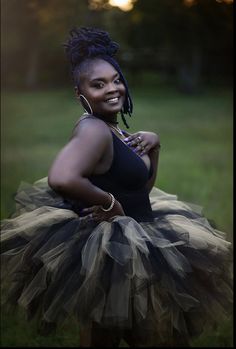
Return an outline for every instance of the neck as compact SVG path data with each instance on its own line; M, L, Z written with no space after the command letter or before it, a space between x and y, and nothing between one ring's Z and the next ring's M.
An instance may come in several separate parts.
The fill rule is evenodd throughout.
M95 114L93 115L101 119L105 122L113 125L118 125L117 116L117 115L108 116L108 117L101 116L97 114Z
M119 122L117 121L104 121L107 123L114 125L114 126L119 124Z

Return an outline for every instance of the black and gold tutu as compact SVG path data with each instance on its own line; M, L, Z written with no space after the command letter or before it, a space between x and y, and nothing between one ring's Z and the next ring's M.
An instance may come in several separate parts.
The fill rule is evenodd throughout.
M95 323L106 328L130 329L137 324L156 333L161 338L171 337L173 330L188 338L200 333L206 325L220 320L232 310L232 272L231 267L232 257L231 244L225 240L223 233L213 228L202 214L200 207L180 201L176 197L154 187L149 195L142 200L142 191L133 188L132 202L126 191L121 195L120 187L116 194L125 208L126 216L116 216L113 221L97 223L90 218L80 215L80 207L56 194L47 184L47 177L31 185L23 183L16 194L16 211L12 217L2 221L1 234L2 278L10 284L7 303L18 304L26 309L29 319L36 316L39 322L51 324L61 324L68 316L75 316L81 324ZM107 187L111 191L110 182L106 179Z

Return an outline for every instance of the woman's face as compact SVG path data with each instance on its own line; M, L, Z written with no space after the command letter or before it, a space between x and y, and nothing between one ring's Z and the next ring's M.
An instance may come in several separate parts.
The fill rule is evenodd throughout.
M104 60L100 59L96 59L90 63L87 70L82 73L80 86L77 92L78 94L82 94L86 97L89 102L94 113L105 116L114 116L121 110L125 100L125 96L126 90L124 85L120 79L119 73L115 69L112 65Z

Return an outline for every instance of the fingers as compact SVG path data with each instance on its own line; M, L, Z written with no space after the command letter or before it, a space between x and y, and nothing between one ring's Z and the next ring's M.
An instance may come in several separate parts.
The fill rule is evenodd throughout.
M147 142L144 141L140 143L135 147L134 151L140 155L144 155L144 154L148 153L150 147L149 146Z
M143 155L149 151L149 149L148 142L144 141L141 136L137 136L134 140L127 142L127 145L133 148L134 151L140 155L142 154Z
M140 155L141 156L145 154L148 154L151 148L149 144L145 144L147 145L144 147L145 148L141 150Z
M94 220L93 217L93 215L91 214L89 214L85 216L81 216L80 219L82 222L88 223Z
M145 146L144 142L142 145L141 144L143 141L143 139L140 133L138 133L140 132L136 133L129 137L123 140L128 144L126 145L133 147L138 145L144 146Z
M133 147L132 148L138 155L142 156L148 153L150 150L152 146L151 147L150 136L149 138L142 132L137 132L126 138L124 140L129 147Z
M142 141L142 140L141 136L139 132L137 132L126 138L124 140L127 144L128 146L132 146L136 145Z
M82 209L81 213L83 213L83 215L87 215L93 213L95 210L96 206L92 206L87 208Z
M100 211L100 206L98 205L94 205L96 206L93 206L85 208L80 212L82 217L87 218L89 220L94 219L94 221L97 217L98 212Z
M89 221L93 220L94 221L99 223L108 219L107 218L106 214L101 210L99 205L95 205L97 206L93 206L86 208L84 208L81 212L83 216L83 218Z
M99 223L105 219L103 217L98 215L97 213L93 212L90 213L87 213L87 214L81 217L81 219L82 219L89 222L90 221L92 221L99 222Z
M125 142L129 142L128 143L132 141L139 136L140 136L139 132L135 133L124 139Z
M114 218L115 216L120 215L125 215L124 211L123 211L122 207L118 201L116 201L116 203L114 206L113 210L109 211L110 212L105 212L101 210L101 206L97 205L86 208L85 208L81 211L82 215L82 217L81 218L86 221L94 221L98 223L105 221L111 222Z
M137 145L141 143L143 141L141 137L139 136L137 137L133 140L127 142L127 145L132 147Z

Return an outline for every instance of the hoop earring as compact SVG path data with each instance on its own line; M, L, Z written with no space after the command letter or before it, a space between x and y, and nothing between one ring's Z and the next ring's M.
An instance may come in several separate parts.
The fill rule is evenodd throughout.
M79 97L81 103L83 107L86 114L93 114L93 112L92 108L90 104L84 95L80 94Z

